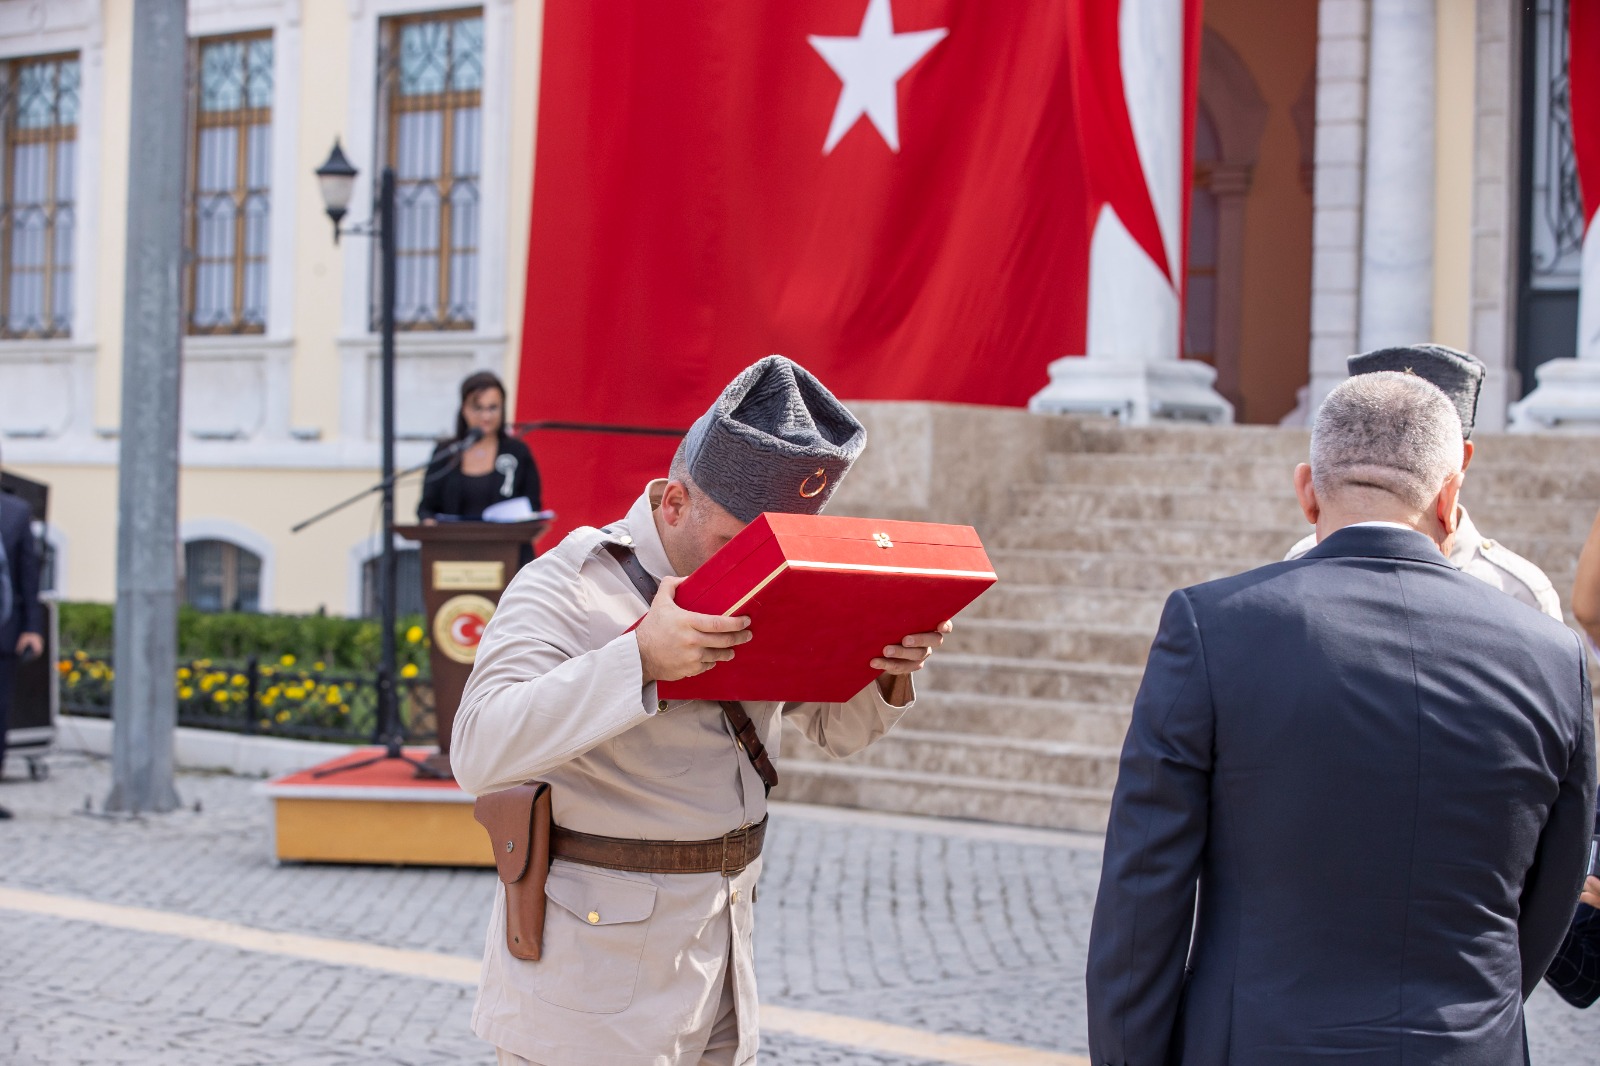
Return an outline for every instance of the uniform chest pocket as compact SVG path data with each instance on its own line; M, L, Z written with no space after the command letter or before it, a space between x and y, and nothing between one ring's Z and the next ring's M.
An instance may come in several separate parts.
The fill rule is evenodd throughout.
M673 778L686 774L695 764L698 749L720 739L715 732L708 734L706 727L690 704L673 702L668 707L611 740L611 753L619 768L630 775L651 779Z
M551 905L547 910L541 961L532 965L534 992L549 1004L587 1013L604 1014L622 1012L632 1003L640 973L642 954L658 889L653 885L563 863L553 864L544 890Z

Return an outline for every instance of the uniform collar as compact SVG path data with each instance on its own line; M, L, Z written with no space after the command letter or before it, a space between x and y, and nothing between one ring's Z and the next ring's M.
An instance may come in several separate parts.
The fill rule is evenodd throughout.
M1483 539L1464 507L1458 507L1458 525L1451 544L1450 560L1458 567L1465 567L1476 555Z
M676 575L667 556L656 525L654 512L659 505L667 483L667 479L657 479L650 482L632 506L621 524L632 539L632 546L639 561L650 574L658 579Z

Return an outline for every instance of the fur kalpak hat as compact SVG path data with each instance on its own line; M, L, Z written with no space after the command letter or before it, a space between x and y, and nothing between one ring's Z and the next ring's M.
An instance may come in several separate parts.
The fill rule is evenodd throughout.
M1439 388L1454 404L1461 420L1464 440L1471 437L1480 390L1486 373L1485 364L1475 356L1442 345L1421 344L1381 349L1349 357L1347 365L1350 376L1380 371L1395 371L1415 374Z
M866 444L865 428L816 377L788 358L772 354L740 373L690 429L683 445L689 477L706 494L740 521L749 522L765 511L810 514L820 513Z

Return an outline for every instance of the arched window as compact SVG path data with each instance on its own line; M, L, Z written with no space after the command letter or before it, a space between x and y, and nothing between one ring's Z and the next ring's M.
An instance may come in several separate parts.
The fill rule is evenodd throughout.
M396 608L399 615L424 613L420 552L417 548L397 549L395 553L396 565ZM362 595L361 602L363 617L375 618L380 614L379 591L379 579L382 555L373 555L365 560L362 566Z
M197 539L186 542L184 548L185 571L184 582L185 602L196 609L207 612L260 612L262 560L258 555L232 542L219 539Z

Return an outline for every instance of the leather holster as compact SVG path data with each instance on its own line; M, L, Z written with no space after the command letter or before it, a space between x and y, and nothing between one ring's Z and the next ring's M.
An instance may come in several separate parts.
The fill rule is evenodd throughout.
M506 935L508 951L516 958L531 961L539 960L546 907L545 887L550 865L551 810L549 785L544 782L533 782L478 797L474 805L474 818L487 829L494 851L497 869L506 893Z

